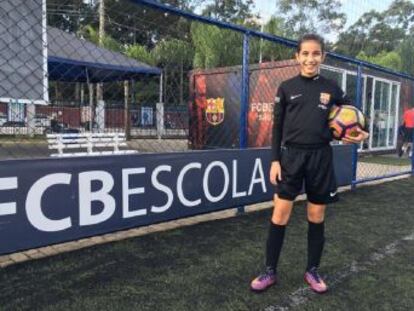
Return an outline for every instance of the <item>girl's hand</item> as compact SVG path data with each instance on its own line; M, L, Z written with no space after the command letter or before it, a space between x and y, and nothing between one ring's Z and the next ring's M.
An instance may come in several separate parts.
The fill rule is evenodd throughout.
M273 161L271 165L270 174L270 181L273 185L277 185L278 181L282 180L282 175L280 163L279 161Z
M358 128L357 129L358 134L356 137L346 136L341 140L345 143L353 143L357 144L365 140L369 137L369 133L362 130Z

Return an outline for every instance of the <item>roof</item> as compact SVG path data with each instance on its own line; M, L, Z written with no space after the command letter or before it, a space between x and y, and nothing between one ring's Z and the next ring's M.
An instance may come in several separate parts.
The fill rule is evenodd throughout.
M128 57L120 53L108 50L98 46L73 34L48 26L47 30L48 40L48 74L50 80L78 82L95 82L101 82L118 81L132 79L144 75L161 75L161 70L157 68Z

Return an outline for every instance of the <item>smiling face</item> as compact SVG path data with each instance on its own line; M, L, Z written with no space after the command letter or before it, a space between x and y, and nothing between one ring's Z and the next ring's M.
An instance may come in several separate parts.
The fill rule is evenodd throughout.
M301 43L300 50L296 54L296 58L300 65L301 75L307 77L311 77L317 75L319 72L319 68L324 59L324 52L322 49L321 45L318 41L312 40L308 40Z

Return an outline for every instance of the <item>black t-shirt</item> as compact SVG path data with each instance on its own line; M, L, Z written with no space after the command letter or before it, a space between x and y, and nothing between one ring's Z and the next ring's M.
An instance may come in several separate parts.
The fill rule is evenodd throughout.
M318 75L309 78L300 75L280 83L276 97L274 111L272 147L273 157L274 162L280 160L280 151L281 145L294 145L313 146L329 144L332 138L332 135L328 125L328 119L330 108L334 105L350 104L350 100L338 85L333 81Z

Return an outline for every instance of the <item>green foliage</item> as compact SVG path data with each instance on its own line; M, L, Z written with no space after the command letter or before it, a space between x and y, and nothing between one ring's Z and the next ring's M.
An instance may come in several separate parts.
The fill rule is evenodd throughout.
M123 45L134 44L136 43L147 46L151 50L159 40L174 37L178 29L181 30L182 24L180 25L182 20L179 16L172 14L165 14L158 10L154 10L127 0L105 0L105 31L108 36L115 38ZM187 10L191 10L197 1L175 0L166 0L162 2ZM98 17L99 11L99 1L95 1L92 8L93 14ZM99 25L99 19L95 18L91 24L96 30Z
M404 40L399 47L398 51L401 58L402 66L402 70L407 73L414 75L414 35L411 35Z
M207 5L202 14L216 19L228 22L238 23L242 23L247 20L257 17L252 12L252 8L254 5L254 0L215 0L211 2L213 3Z
M91 3L81 0L47 0L47 25L69 32L77 32L82 25L88 24L92 22L94 18L93 13L93 6Z
M86 25L80 29L79 34L80 35L89 41L97 45L113 51L120 52L124 49L123 48L119 42L115 39L110 36L105 34L102 39L102 43L100 44L99 34L97 30L91 25Z
M308 32L318 32L324 34L328 34L332 32L337 32L342 30L345 24L346 20L345 14L340 12L341 5L341 1L337 0L278 0L278 6L280 13L286 16L286 25L288 28L296 37Z
M386 11L380 12L373 10L362 15L356 23L351 26L348 30L340 35L338 41L335 46L337 52L352 56L356 56L362 50L369 56L374 56L383 51L387 52L392 51L412 32L414 23L414 3L407 0L395 0Z
M283 45L268 41L264 39L262 46L262 61L274 61L279 60L288 59L293 57L293 50ZM270 34L285 37L289 37L289 34L286 29L284 21L282 18L273 16L264 27L263 31Z
M180 9L189 11L193 11L204 2L206 1L204 0L159 0L159 2L166 4L171 5Z
M414 24L414 5L413 1L407 0L395 0L390 6L383 14L384 22L391 26L393 28L399 28L403 30L406 35L408 35L412 32Z
M396 71L400 71L402 68L402 61L400 56L397 52L393 51L389 52L383 51L378 54L374 56L367 56L365 52L361 51L357 56L357 58L388 68L392 69Z
M191 34L195 52L194 61L194 68L211 68L223 66L240 65L242 61L243 45L242 35L233 31L217 28L219 27L193 22L191 28Z
M155 103L159 101L159 78L157 77L149 77L141 79L135 82L135 89L136 89L134 103L138 103L138 105L144 105L149 103L151 104Z
M193 46L188 42L177 39L170 39L168 40L164 40L158 43L154 50L152 51L158 65L164 69L164 103L183 104L185 101L185 91L188 90L188 80L185 76L185 72L191 68L194 55Z
M127 46L125 50L125 53L127 56L150 65L155 65L156 63L156 59L152 53L144 46L138 44L134 44L134 45Z
M159 42L153 50L153 54L156 60L158 65L162 64L166 65L171 64L181 64L187 67L192 64L194 54L193 49L190 43L182 40L176 39L172 39L168 40L163 40Z

